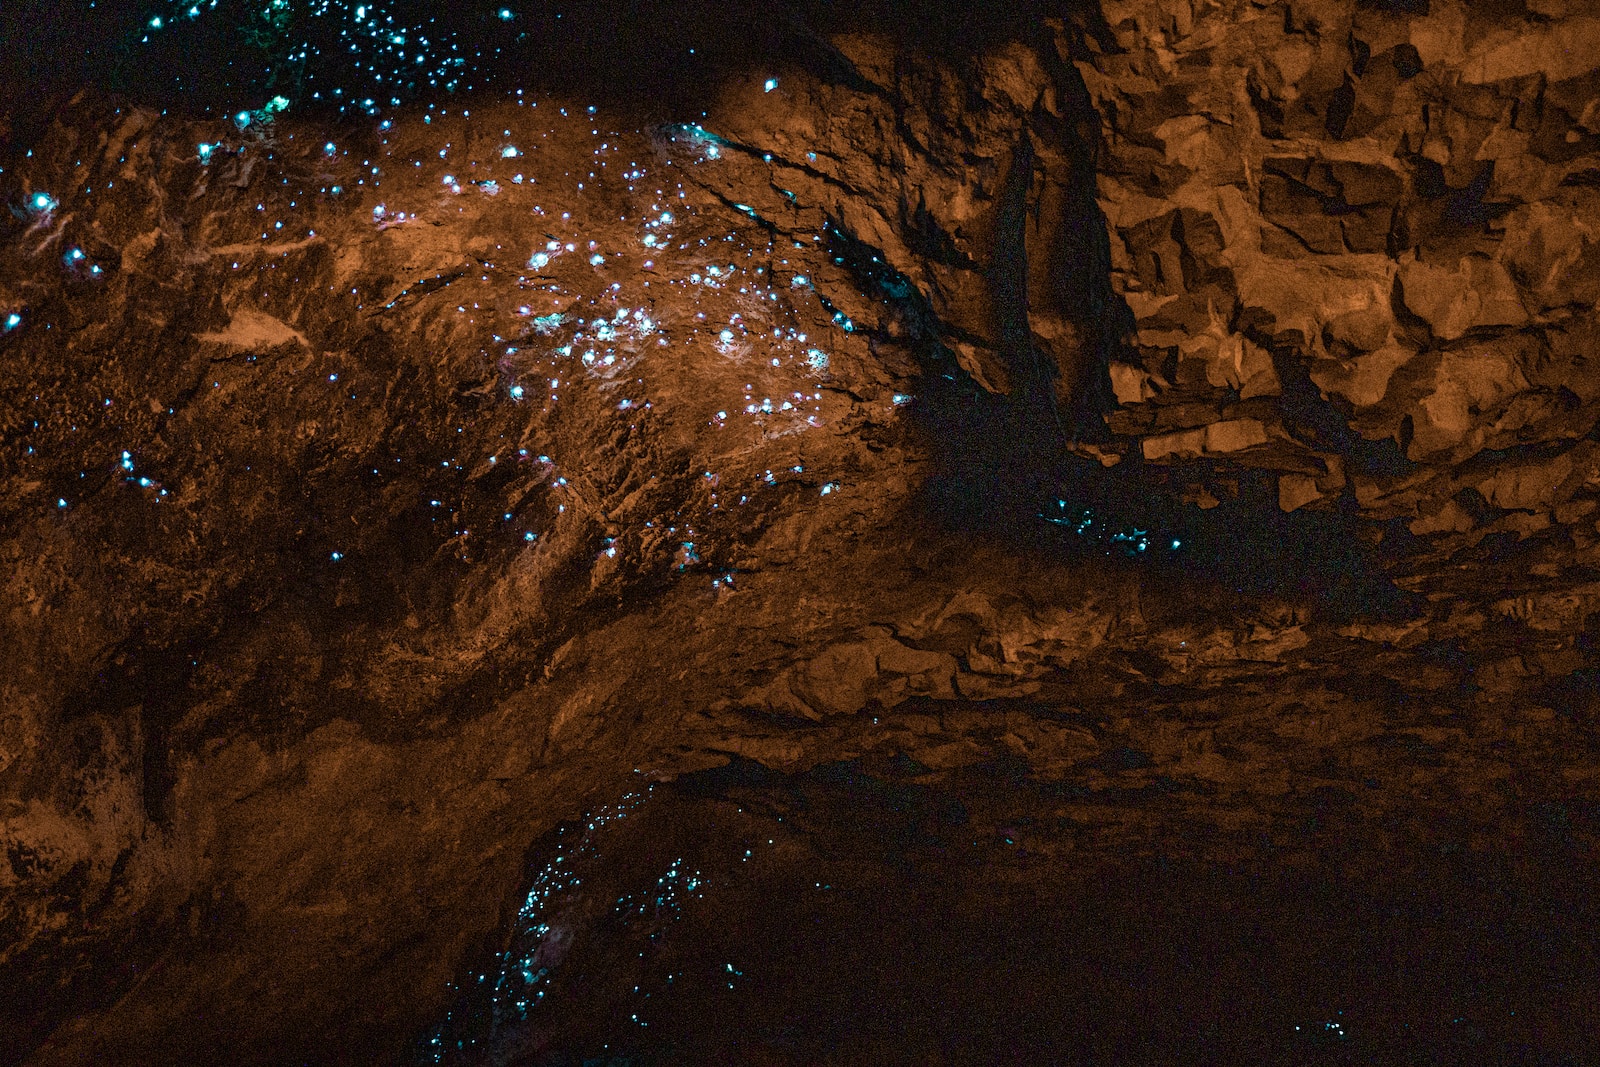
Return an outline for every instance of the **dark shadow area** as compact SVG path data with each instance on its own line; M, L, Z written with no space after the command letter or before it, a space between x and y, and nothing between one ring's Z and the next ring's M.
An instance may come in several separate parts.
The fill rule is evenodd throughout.
M882 32L921 54L957 60L1032 34L1043 17L1064 15L1081 5L1026 0L976 6L945 0L888 0L846 5L820 0L788 0L782 4L712 0L475 0L447 5L420 0L265 5L239 0L195 4L150 0L19 0L0 13L0 85L16 91L13 120L19 131L47 121L55 102L86 86L122 94L130 103L197 114L260 107L271 95L282 94L296 113L360 115L366 98L382 111L421 98L435 101L509 87L587 95L597 104L657 107L663 116L693 115L714 97L724 76L758 63L820 65L842 80L858 77L824 39L836 32Z
M793 777L741 761L649 789L551 835L531 861L528 901L500 951L461 981L462 994L447 1022L418 1044L413 1062L458 1064L895 1063L1387 1064L1480 1063L1575 1065L1596 1054L1594 905L1580 874L1544 880L1534 893L1509 866L1479 858L1394 853L1340 839L1341 865L1297 855L1263 866L1139 849L1074 859L1075 823L1053 816L1057 791L989 768L930 784L911 761L833 763ZM1385 871L1380 877L1356 876L1355 865Z
M1171 465L1145 463L1136 451L1111 468L1068 451L1076 426L1086 439L1108 439L1096 412L1064 413L1052 394L1054 377L1042 367L1026 333L1011 337L1008 352L1020 384L1011 396L997 396L978 387L939 338L937 319L924 297L869 246L836 224L828 228L829 250L867 292L878 294L895 309L899 326L908 330L924 370L911 410L939 463L924 492L925 508L938 524L1008 544L1015 549L1076 558L1109 558L1141 566L1172 581L1209 583L1225 594L1275 594L1308 600L1332 621L1362 616L1404 617L1415 605L1385 574L1385 565L1417 543L1402 524L1381 531L1358 517L1355 497L1347 490L1333 509L1282 511L1275 474L1216 461ZM1391 442L1362 439L1319 394L1301 365L1278 358L1283 393L1276 402L1287 421L1321 446L1345 455L1353 472L1395 474L1414 467ZM1182 483L1209 477L1235 485L1238 491L1207 510L1183 501ZM1103 309L1104 323L1115 323L1110 297L1087 288L1074 300ZM1102 334L1089 364L1100 378L1117 336Z
M153 923L142 928L127 931L111 940L91 936L78 940L53 943L31 950L7 966L14 979L0 986L0 1064L23 1064L48 1034L75 1015L104 1009L115 1003L142 974L156 964L180 935L167 923ZM94 929L111 909L108 898L78 911L84 929ZM10 940L5 923L0 923L0 938ZM62 885L59 890L64 896L78 887ZM15 866L20 857L8 857Z

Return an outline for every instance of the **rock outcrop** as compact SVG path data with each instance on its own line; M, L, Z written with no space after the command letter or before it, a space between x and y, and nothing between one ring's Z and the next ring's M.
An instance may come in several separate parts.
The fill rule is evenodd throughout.
M1242 466L1276 472L1283 509L1328 508L1353 493L1363 516L1404 522L1448 553L1495 533L1527 534L1558 525L1584 546L1596 535L1583 498L1593 487L1595 293L1587 292L1598 141L1592 128L1600 75L1586 59L1600 22L1559 4L1514 18L1449 2L1428 4L1107 4L1077 63L1104 124L1098 188L1113 247L1113 284L1135 314L1133 348L1110 366L1119 409L1107 420L1119 438L1136 437L1147 461L1205 457L1219 474Z

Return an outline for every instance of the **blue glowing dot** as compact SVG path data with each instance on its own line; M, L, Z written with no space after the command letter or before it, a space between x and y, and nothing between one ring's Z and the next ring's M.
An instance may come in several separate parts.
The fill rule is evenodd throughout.
M531 531L529 531L524 533L524 540L527 542L531 542L535 540L537 535Z
M65 508L68 506L68 502L63 498L58 498L58 508Z
M721 341L725 344L730 343L734 337L733 331L725 329L721 331L719 336Z
M767 79L764 85L764 91L769 93L777 88L778 84L778 80L774 78L772 79Z
M498 17L502 20L507 21L511 20L515 17L513 12L507 8L501 8L498 13Z
M149 21L150 28L160 30L163 26L163 21L158 15Z
M511 386L510 393L513 399L521 399L524 394L524 388L520 385Z
M140 477L138 480L140 486L147 488L154 484L150 478L146 477Z
M331 553L331 560L338 561L344 558L342 553L335 551Z
M209 164L215 146L207 143L200 143L197 147L199 161L203 164Z
M597 266L603 264L605 260L603 255L597 253L592 255L589 262L593 265Z
M5 329L9 331L19 326L22 320L22 316L18 313L13 312L7 315L5 319Z
M34 211L42 213L53 211L58 205L56 199L49 194L41 191L33 194L29 199L29 204Z
M329 142L324 145L324 151L327 155L332 156L336 154L337 150L336 144L333 142Z
M121 454L121 465L125 470L132 471L134 467L130 452L125 450Z
M514 158L520 155L519 150L514 146L508 146L501 151L502 158Z
M379 204L373 208L373 214L375 218L381 218L385 212L385 205Z
M1181 545L1181 540L1173 540L1171 543L1171 550L1177 550Z

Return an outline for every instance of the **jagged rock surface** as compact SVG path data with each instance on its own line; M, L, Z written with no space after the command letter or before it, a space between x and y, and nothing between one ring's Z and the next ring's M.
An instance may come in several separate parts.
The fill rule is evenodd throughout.
M1134 349L1109 369L1119 406L1107 422L1149 461L1211 460L1210 470L1255 467L1276 474L1282 508L1329 507L1352 492L1363 516L1404 522L1449 553L1496 533L1566 528L1581 549L1594 544L1595 426L1593 233L1600 145L1593 125L1600 75L1587 60L1600 22L1557 3L1515 18L1449 2L1418 4L1106 4L1102 33L1086 35L1082 70L1106 135L1097 188L1113 243L1113 282L1137 319Z
M84 98L6 172L0 313L20 316L0 339L6 665L0 709L0 972L19 994L0 1009L8 1051L36 1062L388 1062L449 1002L446 984L515 908L526 848L554 825L631 788L744 758L792 775L842 760L911 759L927 784L1019 760L1073 826L1073 863L1144 852L1289 862L1323 853L1380 882L1429 849L1498 859L1529 880L1551 863L1592 866L1600 828L1595 699L1600 488L1593 225L1600 159L1594 19L1551 1L1518 19L1436 2L1425 15L1362 4L1160 2L1047 21L971 60L908 51L888 32L817 34L769 72L729 79L704 117L633 122L532 92L337 138L289 116L250 131ZM1170 501L1184 523L1348 522L1351 556L1409 597L1332 612L1297 585L1249 596L1152 525L1051 513L1094 481ZM1000 497L1020 483L1037 493L975 531L939 484L971 469L970 442L1023 429L978 464Z

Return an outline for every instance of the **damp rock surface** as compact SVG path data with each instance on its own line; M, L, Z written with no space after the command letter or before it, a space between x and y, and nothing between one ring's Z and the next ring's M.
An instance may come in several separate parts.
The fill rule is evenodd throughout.
M1125 3L967 24L875 7L837 18L796 5L734 40L688 7L681 43L710 53L692 80L640 43L636 83L581 72L561 46L602 30L543 25L536 64L517 11L484 23L505 51L474 56L492 79L385 107L172 106L142 82L49 95L45 116L13 110L0 178L0 619L0 1058L29 1064L576 1062L605 1053L671 1062L992 1062L1013 1019L1027 1050L1067 1060L1116 1045L1184 1059L1258 1046L1336 1058L1347 1031L1371 1055L1548 1062L1597 1055L1589 913L1599 827L1600 479L1591 234L1598 167L1593 20L1573 5ZM1499 978L1456 956L1380 1004L1368 944L1445 945L1481 945ZM1116 988L1049 983L1112 970L1155 974L1171 1019ZM551 853L616 840L575 893ZM1147 946L1169 935L1224 978L1205 982ZM1481 931L1525 929L1528 975ZM942 977L926 978L910 950L945 935ZM1019 966L1043 983L1031 1001L995 987ZM1253 913L1271 917L1259 958L1238 955ZM719 1044L710 1022L731 1011L749 1046ZM771 898L763 935L738 939ZM1305 988L1288 1007L1261 990Z

